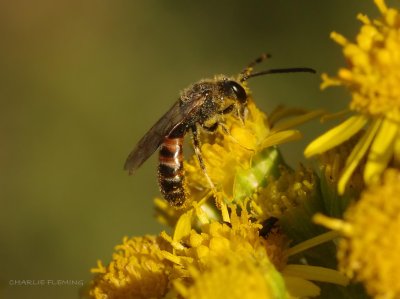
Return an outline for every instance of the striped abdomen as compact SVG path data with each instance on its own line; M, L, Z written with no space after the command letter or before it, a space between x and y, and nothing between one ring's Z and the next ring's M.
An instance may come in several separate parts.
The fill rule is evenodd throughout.
M183 151L182 147L184 134L175 134L172 136L165 137L163 142L160 147L159 155L158 178L161 194L162 192L164 198L173 206L181 206L184 202L186 198L184 187Z

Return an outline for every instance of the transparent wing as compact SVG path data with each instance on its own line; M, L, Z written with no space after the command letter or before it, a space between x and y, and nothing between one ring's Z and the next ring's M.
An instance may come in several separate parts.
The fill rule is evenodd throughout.
M158 148L161 144L165 136L169 135L177 126L183 123L192 116L195 111L199 108L206 98L201 96L181 105L179 100L167 111L139 141L136 146L129 155L124 165L124 169L129 171L130 175L145 162Z

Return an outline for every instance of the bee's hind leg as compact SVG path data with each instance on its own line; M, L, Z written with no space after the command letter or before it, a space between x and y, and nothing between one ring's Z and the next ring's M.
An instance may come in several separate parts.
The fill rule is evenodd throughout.
M196 126L197 125L191 126L193 144L194 150L199 162L201 168L210 186L214 193L216 193L216 188L208 174L206 168L201 152L200 147L199 132ZM211 130L216 130L218 126L218 123L215 123L211 128Z

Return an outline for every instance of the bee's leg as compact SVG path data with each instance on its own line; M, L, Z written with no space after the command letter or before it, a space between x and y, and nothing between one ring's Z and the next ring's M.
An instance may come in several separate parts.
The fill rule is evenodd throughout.
M246 106L240 106L232 104L223 110L218 112L221 115L229 114L232 113L235 109L236 111L237 117L239 118L243 126L245 125L245 119L247 116L247 110Z
M197 128L195 124L194 126L191 127L193 144L194 150L199 162L201 168L210 186L214 193L216 193L216 191L215 187L208 174L206 168L201 152L200 147L199 133ZM215 123L212 127L216 126L215 127L215 129L217 128L218 124L219 123Z
M224 124L223 122L215 121L216 122L208 126L202 124L201 127L208 132L212 133L216 131L219 125L223 129L224 133L229 134L230 134L228 129ZM231 113L234 109L235 108L233 104L223 110L218 112L218 114L222 115Z
M248 113L248 111L247 106L243 105L245 106L241 105L243 106L237 107L237 113L240 120L242 124L242 126L245 126L245 121L247 117Z
M219 122L216 122L210 126L208 126L202 125L202 128L206 131L210 133L214 133L217 129L220 124Z
M222 122L217 122L212 125L208 127L203 125L202 128L206 131L212 133L216 131L218 127L221 127L222 131L230 138L236 143L242 147L247 150L254 151L254 149L249 148L240 143L231 133L228 127Z
M218 113L220 114L227 114L231 113L234 109L234 107L235 109L234 104L229 105L227 108L226 108L223 110Z
M222 122L216 122L210 126L208 126L202 125L202 128L206 131L210 133L214 133L220 126L223 131L223 132L233 138L228 127Z

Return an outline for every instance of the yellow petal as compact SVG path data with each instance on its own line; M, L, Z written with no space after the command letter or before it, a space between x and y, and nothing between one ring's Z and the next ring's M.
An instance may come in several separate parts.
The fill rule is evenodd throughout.
M385 119L382 124L372 144L368 157L364 172L364 181L368 184L374 181L383 171L386 168L389 161L393 157L394 143L395 139L398 133L398 125L390 120Z
M290 108L286 107L283 105L278 105L268 116L268 122L272 125L273 125L282 119L287 117L296 116L304 114L306 110L302 108Z
M326 111L324 110L316 110L309 112L292 118L292 119L282 122L272 128L271 132L274 132L286 130L293 127L297 126L317 117L318 117L326 113Z
M285 282L285 284L291 296L295 297L296 298L302 298L315 297L320 295L320 289L318 286L311 282L307 280L301 278L290 276L285 275L283 278Z
M191 223L193 212L193 210L189 210L189 211L181 215L175 227L173 238L173 241L178 242L184 237L190 234L191 228Z
M345 190L346 185L352 174L366 153L378 130L382 122L383 121L379 119L374 121L362 137L354 148L350 155L346 161L345 167L338 183L338 190L339 194L343 194Z
M316 139L307 146L304 153L306 157L310 157L317 154L320 154L342 143L350 138L364 127L368 120L367 116L361 115L357 115L351 117L342 123L335 127L330 130Z
M349 236L353 233L353 229L352 225L346 222L341 219L333 218L326 216L320 213L316 213L312 218L313 222L320 225L324 226L329 229L333 230L345 236Z
M396 138L395 140L394 149L394 159L397 166L399 165L400 161L400 138Z
M384 0L374 0L375 3L382 14L385 14L388 9L386 5Z
M329 232L321 234L317 236L302 242L288 249L286 253L287 256L291 256L304 251L308 249L319 245L326 242L334 239L340 236L340 234L336 231L329 231Z
M282 273L285 277L285 275L294 276L310 280L325 282L328 282L344 286L348 284L348 279L342 274L339 271L322 267L317 266L301 265L289 264L283 269Z
M342 35L336 32L331 32L330 36L331 38L332 39L340 45L343 46L347 45L348 43L347 39Z
M341 118L347 116L349 114L350 110L349 109L345 109L340 111L339 112L326 114L321 117L320 120L321 123L324 123L330 120L335 119Z
M278 132L270 135L265 139L262 142L260 146L260 150L269 147L296 140L301 139L302 135L301 134L298 130L286 130L284 131Z

